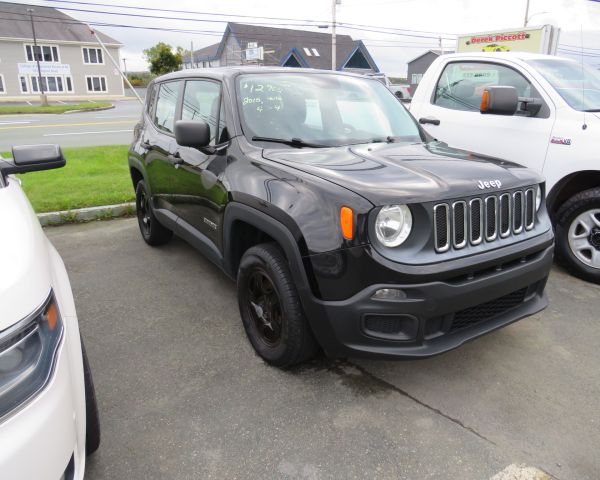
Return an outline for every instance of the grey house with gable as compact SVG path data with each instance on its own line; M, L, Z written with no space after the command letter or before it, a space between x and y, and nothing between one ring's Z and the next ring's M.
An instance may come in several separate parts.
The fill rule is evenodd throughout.
M0 6L0 101L37 101L42 86L50 100L105 98L115 98L124 96L123 82L119 73L85 24L61 12L54 8L2 2ZM96 30L97 34L105 44L112 57L119 63L119 50L122 45L116 40ZM34 47L31 23L27 8L32 8L38 47ZM36 59L40 59L42 78L40 83Z
M331 69L331 34L320 32L251 25L229 22L220 42L195 51L191 56L188 52L184 57L184 68L203 68L223 66L253 65L300 67L322 69ZM375 73L380 71L362 40L353 40L349 35L336 35L336 56L337 70L361 73Z

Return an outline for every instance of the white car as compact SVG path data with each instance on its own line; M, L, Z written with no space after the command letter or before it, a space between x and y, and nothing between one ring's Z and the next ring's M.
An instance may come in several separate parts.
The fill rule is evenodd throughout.
M547 55L516 52L473 53L444 54L435 60L424 75L412 99L410 111L431 136L454 147L518 163L542 173L546 179L546 203L555 228L557 256L572 273L600 284L600 102L600 72L573 60Z
M80 335L72 292L63 261L44 233L34 212L17 179L9 174L62 167L65 163L60 147L53 145L13 147L13 160L0 158L0 250L3 256L0 271L0 478L7 480L83 479L86 453L94 452L99 446L100 434L97 405L90 371Z

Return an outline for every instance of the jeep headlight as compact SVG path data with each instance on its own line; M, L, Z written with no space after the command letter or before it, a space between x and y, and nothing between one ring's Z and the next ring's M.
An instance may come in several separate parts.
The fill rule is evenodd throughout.
M63 325L54 296L50 295L47 301L35 312L27 318L0 332L0 419L21 406L31 399L46 386L52 375L63 330Z
M542 203L542 186L541 184L537 186L536 191L536 195L535 202L536 212L539 211L540 208Z
M411 232L412 226L412 215L409 208L405 205L392 205L382 207L377 216L375 222L375 231L377 239L381 244L387 247L396 247L405 242Z

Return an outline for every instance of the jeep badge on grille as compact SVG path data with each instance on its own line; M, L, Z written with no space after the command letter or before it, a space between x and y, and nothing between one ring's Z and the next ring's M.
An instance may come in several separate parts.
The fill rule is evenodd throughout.
M489 188L500 188L502 184L500 180L493 180L485 181L479 180L477 183L477 187L482 190Z

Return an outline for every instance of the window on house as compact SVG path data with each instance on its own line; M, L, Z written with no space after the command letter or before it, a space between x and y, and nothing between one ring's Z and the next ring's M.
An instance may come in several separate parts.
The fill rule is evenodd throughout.
M20 83L21 93L28 93L28 86L27 77L23 76L20 76L19 79Z
M73 88L72 79L70 76L66 76L65 78L66 84L66 90L69 92L73 92Z
M4 79L3 75L0 74L0 93L6 93Z
M419 84L423 76L423 74L412 74L411 77L411 84Z
M107 92L106 76L86 76L87 92Z
M101 48L97 48L83 47L83 54L84 64L103 64L104 62L103 57L103 53Z
M35 61L46 62L60 62L59 56L58 47L49 45L25 45L27 61L31 62Z

